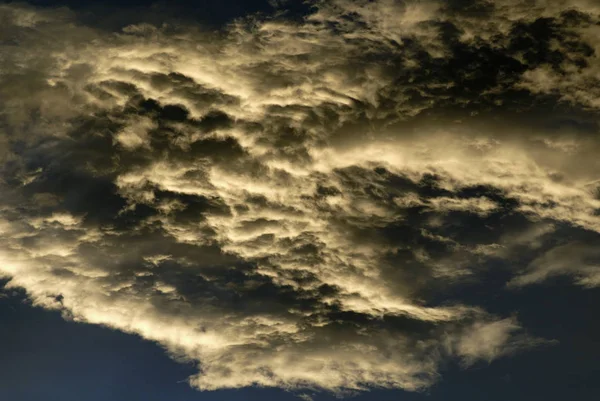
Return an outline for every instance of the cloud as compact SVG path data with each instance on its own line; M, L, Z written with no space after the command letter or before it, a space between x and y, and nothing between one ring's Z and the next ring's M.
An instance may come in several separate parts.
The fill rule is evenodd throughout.
M593 243L577 242L569 242L569 243L558 245L546 251L531 262L524 271L511 280L509 285L514 286L522 286L541 282L553 276L566 275L573 276L575 282L585 287L598 287L600 284L599 254L597 248Z
M456 347L456 352L462 359L462 363L466 366L472 365L475 362L482 359L490 362L500 356L512 353L523 347L530 347L533 345L531 339L526 336L516 334L522 329L514 317L491 322L478 322L468 329L463 336L457 338L454 343L450 342L450 347ZM556 343L553 341L541 340L537 339L537 345L550 344Z
M196 26L135 24L114 33L85 26L74 12L17 5L0 5L3 38L0 65L0 273L11 278L10 286L23 287L38 306L62 310L66 317L134 333L163 345L175 358L199 361L199 373L189 379L193 386L209 390L255 385L342 391L378 387L420 390L437 381L439 364L452 359L470 365L544 343L512 317L494 315L447 291L466 280L477 280L498 261L511 272L511 287L537 283L555 275L571 275L578 286L595 287L599 283L593 245L600 233L596 108L593 91L582 84L595 64L591 25L598 15L592 3L500 2L337 2L315 2L311 13L300 19L286 19L285 14L237 19L219 32L209 33ZM568 242L576 234L583 242Z

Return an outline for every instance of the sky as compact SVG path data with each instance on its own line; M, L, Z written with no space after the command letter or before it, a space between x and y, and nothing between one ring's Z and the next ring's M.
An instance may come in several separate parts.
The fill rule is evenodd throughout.
M106 1L41 1L0 3L0 342L0 392L9 401L63 400L207 400L376 400L597 400L600 396L600 321L600 85L600 5L591 0L434 0Z

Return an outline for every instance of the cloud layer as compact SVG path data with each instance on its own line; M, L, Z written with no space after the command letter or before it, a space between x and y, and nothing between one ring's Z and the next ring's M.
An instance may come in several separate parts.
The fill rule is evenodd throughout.
M495 267L511 273L504 292L565 275L581 287L599 287L600 171L596 89L600 64L596 58L598 9L591 1L361 1L314 1L311 13L300 19L288 19L283 11L268 17L247 16L214 33L193 25L131 25L116 34L80 24L76 14L66 9L38 9L25 5L0 5L0 272L11 279L10 285L23 287L38 306L62 310L69 318L113 327L160 343L176 358L199 362L199 372L189 383L203 390L255 385L346 391L380 387L419 390L436 382L439 364L454 359L467 366L546 342L527 333L515 316L496 316L449 293L458 285L483 282L484 272Z

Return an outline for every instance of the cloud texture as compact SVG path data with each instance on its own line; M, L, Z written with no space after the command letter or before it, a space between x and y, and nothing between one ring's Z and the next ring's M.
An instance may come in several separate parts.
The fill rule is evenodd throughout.
M440 364L453 359L467 366L546 342L529 334L515 316L495 316L453 294L458 285L482 283L488 269L501 269L511 276L498 291L509 291L564 275L583 288L600 286L598 241L600 237L600 140L598 136L598 8L593 1L454 0L442 1L315 1L308 16L291 19L281 10L270 16L247 16L214 33L192 25L131 25L116 33L81 24L76 14L66 9L38 9L25 5L0 5L0 272L26 291L38 306L62 310L67 317L138 334L162 345L177 359L198 361L199 373L189 383L207 390L255 385L347 391L380 387L419 390L436 381Z

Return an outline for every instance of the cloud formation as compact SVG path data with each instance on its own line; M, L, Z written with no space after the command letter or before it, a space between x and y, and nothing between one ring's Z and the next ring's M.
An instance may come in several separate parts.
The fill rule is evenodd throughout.
M506 291L566 274L582 287L599 287L597 242L600 237L600 165L595 84L599 64L596 57L598 6L586 1L545 2L455 0L447 2L315 1L311 13L298 20L281 13L268 17L247 16L214 33L189 24L157 26L137 23L115 33L84 25L68 9L38 9L25 5L0 5L0 272L26 291L38 306L62 310L67 317L138 334L163 345L174 357L199 362L199 372L189 383L207 390L255 385L346 391L380 387L419 390L436 382L439 364L454 359L468 366L546 342L527 333L515 316L497 316L447 293L465 281L477 282L491 265L511 272Z

